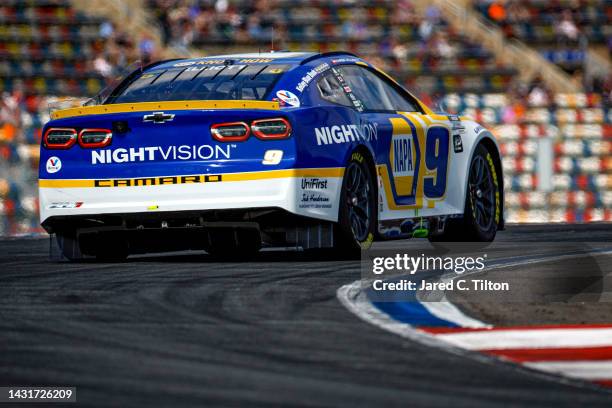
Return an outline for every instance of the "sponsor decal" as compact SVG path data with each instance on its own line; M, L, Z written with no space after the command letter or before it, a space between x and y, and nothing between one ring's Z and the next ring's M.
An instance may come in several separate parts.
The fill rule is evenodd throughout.
M151 177L128 179L100 179L94 180L94 187L99 187L103 188L110 187L128 187L151 186L165 185L188 184L197 183L220 182L222 181L222 175L192 175L188 176L173 176Z
M61 170L62 166L61 160L58 157L54 156L48 159L46 163L46 171L51 174L59 172Z
M284 90L281 90L277 91L276 96L285 104L287 104L294 107L299 107L300 105L300 101L298 97L293 93L289 91Z
M478 134L484 130L484 128L483 127L479 125L480 126L475 127L474 131L475 131L476 134Z
M301 182L301 188L304 189L327 189L328 187L328 181L327 179L317 178L303 178Z
M197 65L214 65L223 64L223 60L218 59L216 60L192 61L185 61L176 63L172 66L177 67L183 67Z
M330 198L320 193L314 192L303 192L301 198L299 205L299 208L303 209L310 208L320 209L323 208L332 208L332 205L330 201Z
M306 177L301 179L301 189L302 189L299 207L303 209L309 208L313 209L332 208L332 204L331 199L327 195L328 186L329 180L324 178L310 177Z
M453 147L455 153L459 153L463 152L463 147L461 135L465 133L465 127L461 123L460 117L457 115L447 115L448 119L450 120L452 125Z
M323 145L347 143L357 141L368 141L377 140L377 123L366 123L359 126L351 124L352 125L338 125L315 128L315 135L318 146Z
M395 136L392 141L393 145L393 174L396 176L414 176L414 165L415 161L414 144L413 136L408 134Z
M364 241L359 244L362 250L366 250L370 248L371 247L374 240L374 237L372 233L369 233L367 237Z
M316 76L330 68L330 65L327 63L322 63L306 73L301 79L297 86L296 85L296 90L301 93L310 83Z
M179 62L173 65L175 67L183 67L197 65L220 65L225 63L226 59L210 59L212 60L187 61ZM240 64L259 63L268 63L273 61L273 59L265 58L245 58L235 61Z
M231 159L231 154L232 150L236 145L231 144L222 146L218 145L213 146L209 145L186 145L162 147L163 146L155 146L132 148L123 148L99 150L95 150L91 151L91 165L118 163L156 161L179 161L221 159Z
M223 68L234 69L233 67L237 67L235 66L216 65L214 66L196 66L190 67L186 69L186 72L190 72L209 71L219 71L225 69Z
M501 201L499 185L496 169L494 162L490 153L487 153L487 160L489 164L492 175L493 180L495 187L495 222L499 224L500 220L500 215L501 211L500 206Z
M364 162L364 158L362 154L358 152L354 152L351 156L351 160L358 161L356 162L362 163Z
M461 121L459 116L457 115L447 115L448 119L452 122L459 122Z
M47 206L47 209L72 209L81 207L83 204L83 202L54 202Z
M459 134L455 134L454 136L453 134L453 141L454 151L455 153L459 153L463 152L463 148L462 139L460 135Z
M363 112L364 108L362 103L354 94L350 86L346 85L345 80L338 69L332 67L331 71L342 86L345 93L357 111Z
M273 59L267 58L245 58L238 61L240 63L247 63L245 64L252 63L268 63L273 61Z
M357 58L338 58L340 59L335 59L331 61L334 64L347 63L351 63L359 61L359 59Z

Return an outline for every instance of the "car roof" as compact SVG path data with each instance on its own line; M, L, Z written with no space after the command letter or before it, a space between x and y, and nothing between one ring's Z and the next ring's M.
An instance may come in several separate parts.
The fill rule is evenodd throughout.
M236 64L281 64L300 65L310 61L333 56L338 56L342 55L358 58L354 55L347 52L331 52L327 53L305 52L292 52L281 51L277 52L255 53L246 53L218 55L195 58L176 59L160 62L151 67L157 69L167 69L175 67L185 67L193 65L201 65L216 64L221 65L225 63L229 60Z

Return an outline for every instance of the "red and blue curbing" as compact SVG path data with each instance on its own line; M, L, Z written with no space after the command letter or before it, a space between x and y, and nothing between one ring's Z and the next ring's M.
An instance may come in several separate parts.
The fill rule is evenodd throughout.
M612 387L612 324L586 325L525 326L499 327L488 327L483 322L482 327L464 327L452 319L445 319L443 313L434 314L426 304L418 300L415 293L412 298L399 301L371 301L371 291L367 296L373 306L379 311L390 317L393 321L411 328L423 335L427 335L452 347L479 353L522 365L531 369L569 378L592 382L604 387Z

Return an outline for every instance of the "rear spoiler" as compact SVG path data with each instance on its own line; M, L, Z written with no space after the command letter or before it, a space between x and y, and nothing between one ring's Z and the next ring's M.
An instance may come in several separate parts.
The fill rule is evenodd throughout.
M78 116L108 114L134 112L141 112L159 110L210 110L233 109L250 109L273 110L279 110L280 106L278 102L270 101L232 100L209 100L207 101L184 101L150 102L127 103L87 106L58 110L51 113L51 119L61 119Z

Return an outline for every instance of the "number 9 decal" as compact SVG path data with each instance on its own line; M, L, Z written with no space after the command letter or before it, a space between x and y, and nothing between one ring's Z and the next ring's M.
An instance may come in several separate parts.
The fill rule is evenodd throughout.
M275 165L279 164L282 159L283 155L283 151L279 150L267 150L264 155L264 157L262 161L262 164L267 165Z
M425 159L426 171L424 178L424 195L428 198L435 199L439 199L445 196L447 184L447 175L449 158L450 136L449 130L444 127L436 126L428 129L426 139Z
M391 118L393 130L389 153L389 172L392 178L389 188L389 194L393 197L394 205L423 208L425 198L431 201L441 200L445 197L447 188L447 174L449 169L450 131L447 127L435 124L428 128L421 127L407 118Z

